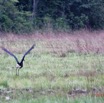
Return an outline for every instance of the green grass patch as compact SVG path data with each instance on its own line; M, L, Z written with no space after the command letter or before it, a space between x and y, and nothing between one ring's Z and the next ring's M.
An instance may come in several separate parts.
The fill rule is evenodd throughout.
M73 97L73 93L70 95L69 93L74 91L72 90L84 90L88 91L92 93L94 90L103 92L104 90L104 58L103 54L97 54L91 53L87 54L81 53L80 54L76 53L65 52L64 50L64 46L61 48L65 54L64 56L57 51L58 47L57 48L58 42L54 41L46 41L38 39L37 40L37 45L31 53L27 55L24 62L24 66L20 71L20 75L16 77L16 69L15 67L16 63L14 58L7 54L1 52L0 57L0 94L0 102L5 103L35 103L103 103L104 99L103 97L98 97L89 95L89 93L83 95L83 94L79 93L75 93ZM22 52L26 50L28 45L36 41L32 39L30 39L28 43L26 38L22 41L23 40L19 39L21 40L16 39L18 40L12 42L8 40L8 44L4 43L8 48L11 48L7 45L12 45L14 47L11 47L14 52L19 59L20 60L23 55ZM13 89L12 91L10 90L8 94L8 91L4 89ZM32 91L28 91L28 90L24 91L24 89L32 89ZM49 45L46 43L51 42L54 44ZM50 48L48 47L44 49L45 46L51 46ZM9 95L9 100L6 100L6 96L7 98ZM52 51L48 51L51 47ZM71 45L67 44L68 48ZM19 51L20 48L21 51ZM20 44L22 43L23 45Z

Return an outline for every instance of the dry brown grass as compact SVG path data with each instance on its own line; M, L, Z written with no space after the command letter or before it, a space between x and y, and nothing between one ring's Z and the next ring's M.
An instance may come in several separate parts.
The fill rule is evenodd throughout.
M23 35L5 34L4 36L2 35L0 39L0 47L2 46L7 48L14 52L18 52L19 53L23 52L23 50L29 47L33 44L34 44L35 42L36 46L35 52L42 53L51 53L59 56L64 57L69 53L73 52L86 54L88 53L99 54L103 54L104 52L104 38L103 31L97 32L99 31L95 32L81 31L76 31L78 32L64 33L60 33L56 34L51 32L52 33L42 33L38 32L33 34L27 35L28 34ZM1 49L0 52L2 52Z

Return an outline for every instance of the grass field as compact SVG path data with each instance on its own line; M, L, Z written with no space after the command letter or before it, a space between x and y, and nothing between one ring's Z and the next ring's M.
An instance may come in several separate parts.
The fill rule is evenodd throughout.
M26 50L28 50L31 45L36 44L36 47L32 50L30 54L27 55L24 62L24 66L20 71L20 75L16 77L16 71L15 67L16 63L13 57L10 56L0 49L0 102L7 103L5 102L16 103L103 103L104 101L104 37L102 32L99 33L99 34L87 32L77 32L78 34L74 33L69 35L70 34L64 34L64 36L61 34L58 35L52 34L47 35L43 34L38 34L27 36L28 35L22 36L18 36L11 34L9 34L0 38L0 46L6 48L15 54L19 59L20 60L23 54Z

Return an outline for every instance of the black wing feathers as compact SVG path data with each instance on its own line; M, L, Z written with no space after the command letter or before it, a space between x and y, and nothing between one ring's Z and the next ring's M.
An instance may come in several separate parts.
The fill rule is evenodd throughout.
M14 54L10 52L6 49L2 47L2 51L3 50L15 58L16 62L19 63L19 62L17 58ZM33 45L32 46L23 56L20 63L22 63L23 62L26 55L34 48L35 44Z
M35 44L23 55L23 59L22 57L21 62L23 62L26 55L34 48Z
M23 55L25 56L33 49L35 45L34 45Z
M6 49L2 47L2 51L3 50L7 53L14 57L17 63L19 63L17 58L14 54L10 52Z

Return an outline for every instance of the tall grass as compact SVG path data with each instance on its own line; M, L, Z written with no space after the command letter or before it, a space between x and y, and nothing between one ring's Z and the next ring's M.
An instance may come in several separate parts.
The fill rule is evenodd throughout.
M95 103L99 102L103 103L102 100L104 92L104 62L103 51L104 37L103 32L99 32L97 35L98 32L93 32L77 31L79 32L65 33L61 33L57 34L57 35L51 32L46 34L37 32L37 33L29 35L20 35L18 36L13 34L9 34L1 37L0 40L0 47L4 47L6 48L15 54L19 59L20 60L23 54L32 44L36 44L36 47L31 52L28 56L27 54L24 64L24 66L20 71L20 76L16 76L15 73L15 65L16 63L13 57L10 56L0 49L0 86L1 90L7 88L6 90L2 91L1 92L1 100L5 101L6 96L10 95L10 102L18 103L19 101L20 103L27 102L37 102L43 103L54 102L62 102L66 103L68 102L77 103L86 102L91 103ZM4 93L6 92L8 88L10 89L10 93ZM75 97L79 96L80 94L82 97L78 98L72 98L73 96ZM83 95L87 95L88 93L88 98L84 97L83 97ZM94 98L98 96L99 94L102 98ZM24 92L24 88L25 89L29 90ZM51 100L51 94L53 98ZM28 100L25 98L29 98ZM94 97L90 96L93 95ZM90 98L92 99L87 99Z

